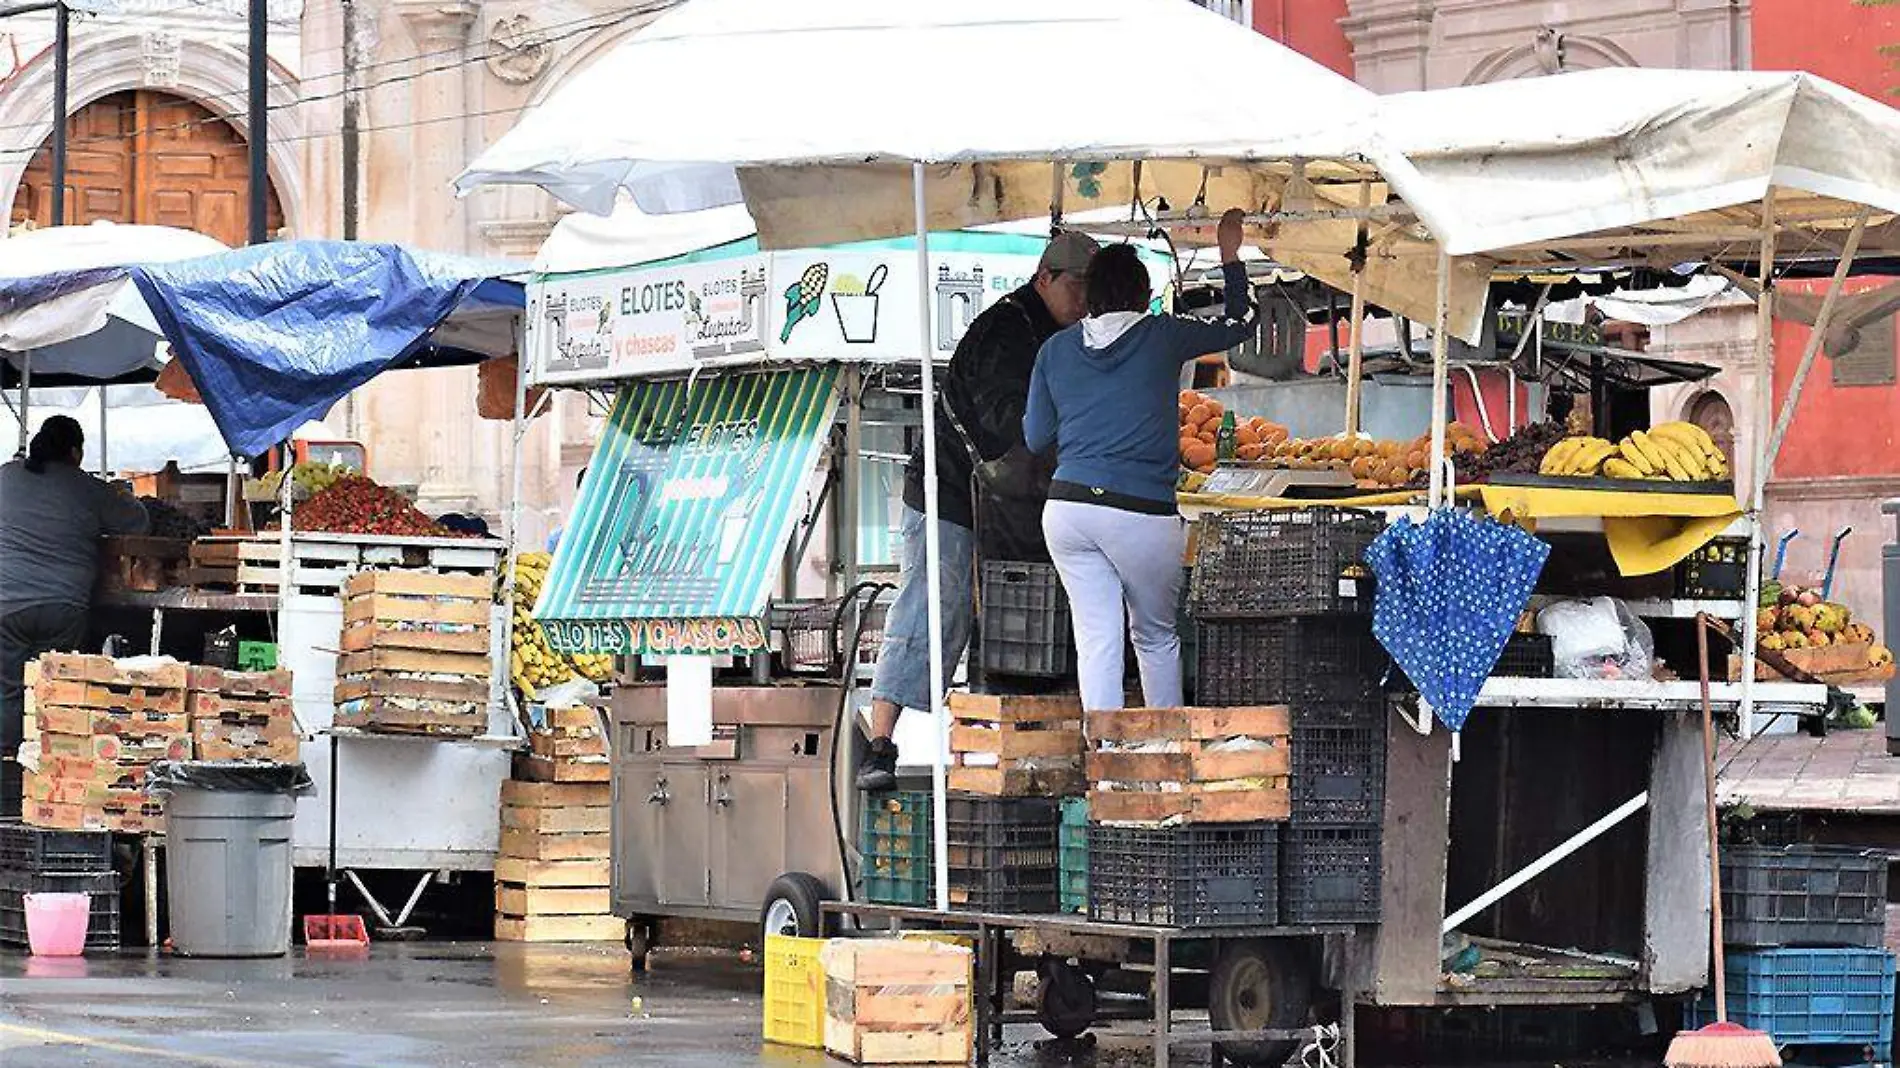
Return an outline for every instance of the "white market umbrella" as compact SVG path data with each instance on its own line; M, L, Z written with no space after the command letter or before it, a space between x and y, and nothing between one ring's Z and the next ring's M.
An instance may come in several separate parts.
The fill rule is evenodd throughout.
M163 334L124 268L146 263L170 262L229 250L221 241L192 231L167 227L97 223L89 225L44 228L0 241L0 349L15 370L97 380L113 379L140 370L156 370L162 363L157 350Z

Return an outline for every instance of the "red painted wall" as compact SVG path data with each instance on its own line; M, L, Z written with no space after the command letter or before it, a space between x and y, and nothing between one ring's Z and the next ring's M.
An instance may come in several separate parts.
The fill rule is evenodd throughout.
M1900 4L1877 7L1861 6L1850 0L1754 0L1752 13L1753 67L1763 70L1808 70L1887 104L1900 105L1900 57L1881 54L1882 45L1900 46ZM1778 479L1887 475L1900 469L1895 449L1896 421L1900 419L1900 386L1834 388L1824 358L1810 375L1774 471ZM1800 324L1777 320L1774 331L1776 411L1786 394L1810 331ZM1824 293L1826 281L1787 283L1788 290ZM1854 279L1848 283L1850 290L1879 285L1886 279ZM1842 435L1842 427L1854 427L1852 435Z
M1339 23L1347 14L1347 0L1253 0L1254 29L1349 78L1355 76L1351 44Z
M1754 0L1752 14L1753 67L1758 70L1807 70L1886 103L1900 105L1900 57L1883 56L1879 50L1884 45L1900 45L1900 4L1877 7L1861 6L1850 0Z
M1889 475L1896 471L1896 441L1900 439L1900 386L1834 387L1825 355L1821 356L1810 373L1774 468L1775 479ZM1774 328L1776 413L1786 398L1811 331L1801 324L1778 319ZM1783 292L1825 293L1827 280L1783 282ZM1844 283L1844 292L1856 292L1890 282L1884 278L1858 278Z

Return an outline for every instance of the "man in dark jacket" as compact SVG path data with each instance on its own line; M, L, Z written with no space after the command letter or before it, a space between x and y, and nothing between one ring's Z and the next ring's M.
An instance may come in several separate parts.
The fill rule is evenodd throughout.
M1040 346L1057 331L1079 320L1085 313L1084 273L1098 245L1084 234L1063 231L1048 243L1032 281L997 301L973 321L937 384L937 493L943 662L946 680L967 647L973 622L972 570L977 538L972 496L975 465L999 460L1008 474L984 500L984 546L1022 544L1011 556L1044 555L1039 535L1042 480L1028 470L1034 462L1023 446L1022 422L1030 378ZM911 456L906 474L899 591L888 613L872 690L872 741L857 781L861 790L881 791L894 788L897 751L891 737L902 708L929 709L933 703L929 680L924 468L921 449Z

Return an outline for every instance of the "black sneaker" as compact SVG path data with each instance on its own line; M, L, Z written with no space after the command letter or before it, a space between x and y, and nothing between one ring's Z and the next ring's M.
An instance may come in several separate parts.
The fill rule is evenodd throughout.
M895 788L898 751L892 739L881 738L872 740L858 773L856 784L861 791L872 793L886 792Z

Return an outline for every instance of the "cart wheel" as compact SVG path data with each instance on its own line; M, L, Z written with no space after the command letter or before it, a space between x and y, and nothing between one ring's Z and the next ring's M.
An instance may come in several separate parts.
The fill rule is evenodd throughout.
M1094 983L1085 972L1063 960L1046 957L1038 967L1039 979L1036 1010L1038 1021L1050 1034L1060 1039L1070 1039L1080 1036L1093 1024L1097 1010L1097 997Z
M821 882L810 874L799 872L782 874L768 888L761 911L761 948L764 944L763 936L775 934L812 938L824 937L826 933L822 904L829 896Z
M1234 941L1221 947L1210 977L1209 1014L1213 1030L1228 1031L1291 1029L1304 1024L1312 996L1312 979L1307 965L1295 947L1276 939ZM1279 1065L1286 1061L1295 1043L1263 1041L1218 1044L1217 1051L1225 1058L1241 1065Z
M647 970L649 956L656 933L653 922L644 917L635 917L628 920L625 937L626 946L630 954L630 967L633 972L640 973Z

